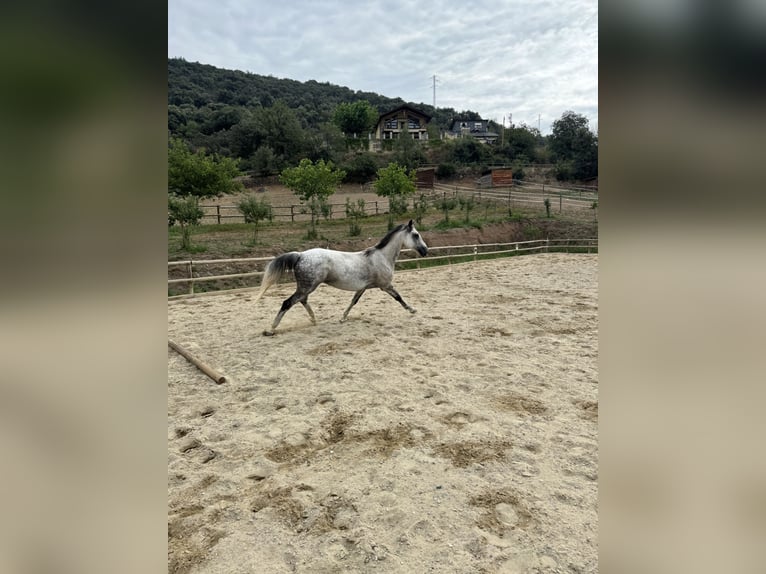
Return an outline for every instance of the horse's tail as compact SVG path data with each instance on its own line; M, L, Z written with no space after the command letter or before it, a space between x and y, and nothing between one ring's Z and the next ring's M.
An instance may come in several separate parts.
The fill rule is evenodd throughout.
M299 252L290 252L279 256L272 260L266 268L262 281L261 287L255 298L255 302L260 299L269 287L278 282L285 272L293 271L301 255Z

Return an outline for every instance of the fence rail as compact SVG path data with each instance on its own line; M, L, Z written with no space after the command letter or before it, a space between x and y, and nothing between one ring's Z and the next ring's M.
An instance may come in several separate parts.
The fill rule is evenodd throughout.
M236 205L199 205L204 213L201 223L245 223L244 217ZM311 217L305 206L299 204L272 206L273 219L293 222L298 221L308 221ZM389 201L383 200L365 201L365 215L376 215L388 213ZM329 219L336 217L346 218L346 203L331 203Z
M478 189L444 184L435 184L433 196L440 197L472 197L479 201L491 201L511 205L520 203L527 204L544 204L546 200L550 201L552 207L558 206L558 211L591 209L594 203L598 201L598 195L591 192L584 192L580 190L567 190L542 184L527 185L522 182L509 187L483 188Z
M413 250L402 250L396 264L397 270L418 269L434 265L457 263L482 259L529 253L564 252L598 252L598 239L591 238L581 239L545 239L516 242L461 245L455 246L435 246L429 248L429 253L437 253L424 258L418 257ZM188 283L188 293L168 296L169 300L192 297L208 293L233 292L253 289L253 286L241 288L227 288L199 293L195 293L195 284L222 280L243 279L262 276L266 266L274 257L258 257L252 258L172 261L168 263L169 272L172 267L186 267L187 277L168 278L168 286ZM228 273L221 275L199 275L201 268L233 264L250 264L262 270L239 273Z
M479 201L487 200L497 202L503 201L510 203L542 204L548 198L555 207L556 203L561 213L565 208L578 209L590 208L594 201L598 201L597 189L584 187L566 187L523 181L515 181L511 187L470 187L437 183L425 195L431 199L448 196L470 196ZM205 224L214 223L245 223L244 217L236 205L200 205L204 213L201 223ZM272 207L273 218L278 221L307 221L311 218L304 205L292 204ZM365 201L365 215L377 215L389 213L389 201L385 199ZM330 218L346 218L346 203L330 203ZM372 191L368 183L361 187L363 191Z

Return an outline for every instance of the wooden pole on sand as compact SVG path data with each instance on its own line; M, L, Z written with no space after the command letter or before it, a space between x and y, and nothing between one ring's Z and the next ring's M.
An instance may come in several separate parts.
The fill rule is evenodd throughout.
M193 356L190 352L168 338L168 345L194 365L211 379L218 384L226 382L225 376L215 370L197 358Z

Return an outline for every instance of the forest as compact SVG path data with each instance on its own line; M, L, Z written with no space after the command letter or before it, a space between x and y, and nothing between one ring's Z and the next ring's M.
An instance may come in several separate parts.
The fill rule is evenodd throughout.
M469 109L458 111L452 108L441 108L312 80L304 82L224 69L171 57L168 61L168 134L170 140L180 140L194 150L203 149L211 154L236 160L240 169L257 177L275 175L305 159L331 161L346 172L346 181L363 183L373 179L378 169L394 162L411 169L423 165L437 165L437 178L486 174L490 165L505 165L513 168L515 178L523 179L525 166L547 165L558 180L588 183L598 178L598 136L589 129L587 118L568 110L555 122L550 135L542 136L536 128L525 125L504 127L490 120L488 129L500 135L496 144L482 144L469 137L449 140L441 137L455 121L480 119L479 114ZM408 104L431 116L427 146L407 138L394 141L388 150L376 153L367 151L366 129L371 130L378 116L403 104Z

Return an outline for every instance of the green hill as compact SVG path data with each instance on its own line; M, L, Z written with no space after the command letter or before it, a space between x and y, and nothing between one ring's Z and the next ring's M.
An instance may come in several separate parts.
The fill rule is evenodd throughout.
M454 117L479 118L478 114L471 111L458 112L451 108L437 108L423 103L407 102L399 97L393 98L371 92L355 91L349 88L312 80L304 82L218 68L210 65L190 62L172 57L168 61L168 87L169 129L171 135L182 137L186 135L182 127L190 122L195 122L203 133L209 134L232 126L247 112L260 108L270 108L279 100L296 113L303 129L317 129L323 124L331 121L334 109L338 104L365 100L382 113L405 103L415 106L433 117L432 122L441 129L448 129Z

